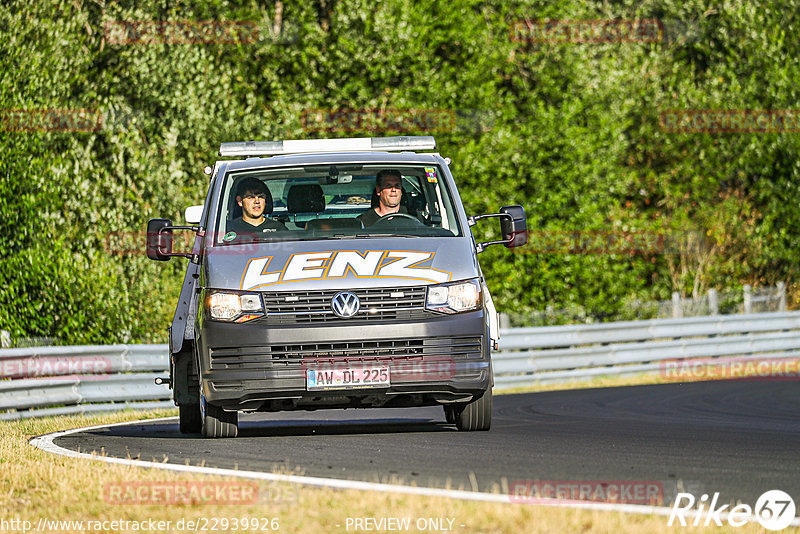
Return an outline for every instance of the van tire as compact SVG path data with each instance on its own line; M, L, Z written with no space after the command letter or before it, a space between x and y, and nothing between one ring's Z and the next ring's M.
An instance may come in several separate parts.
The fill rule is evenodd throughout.
M179 405L179 429L182 434L192 434L201 432L202 426L201 412L199 404L183 404Z
M466 404L457 404L455 407L455 424L459 431L484 431L489 430L491 426L493 402L492 397L492 391L490 387L481 397Z
M202 425L201 432L204 437L211 438L233 438L238 436L238 412L228 412L217 406L207 403L203 397L202 401L204 409L202 417Z

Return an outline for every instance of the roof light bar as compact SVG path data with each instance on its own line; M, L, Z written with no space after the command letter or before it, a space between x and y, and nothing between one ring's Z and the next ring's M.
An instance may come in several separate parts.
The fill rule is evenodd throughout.
M433 136L397 136L399 137L322 139L271 141L267 142L255 141L221 143L219 153L220 157L243 156L256 156L321 152L366 151L435 150L436 142Z

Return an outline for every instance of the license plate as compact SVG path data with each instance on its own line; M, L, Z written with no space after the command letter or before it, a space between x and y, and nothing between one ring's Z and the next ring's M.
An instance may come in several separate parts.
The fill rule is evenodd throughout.
M385 387L390 386L389 367L349 367L337 369L317 368L306 370L307 390L342 389L367 388Z

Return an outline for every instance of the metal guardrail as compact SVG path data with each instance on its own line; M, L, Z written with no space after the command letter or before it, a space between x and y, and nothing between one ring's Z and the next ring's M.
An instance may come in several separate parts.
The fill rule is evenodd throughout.
M546 327L501 329L500 351L493 353L495 388L499 390L542 383L564 382L602 376L622 376L661 372L666 360L731 357L750 359L768 358L779 359L800 357L800 311L742 315L732 315ZM154 378L168 373L168 344L156 345L63 346L0 349L0 399L0 420L118 410L131 407L144 409L172 407L171 392L166 384L155 385Z
M800 312L778 312L743 315L730 315L562 326L502 329L500 348L493 356L496 390L526 386L537 383L551 383L592 378L598 376L627 376L645 373L653 374L663 371L665 361L698 358L740 357L746 360L764 358L778 359L795 358L800 354Z
M144 409L174 407L167 384L155 385L154 378L168 374L169 365L168 344L154 345L118 345L33 347L0 350L0 376L6 379L0 382L0 420L45 416L120 410L128 407Z

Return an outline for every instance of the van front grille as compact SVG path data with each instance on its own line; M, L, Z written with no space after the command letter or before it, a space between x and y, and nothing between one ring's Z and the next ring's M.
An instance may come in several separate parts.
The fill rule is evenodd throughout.
M300 369L306 368L310 364L360 363L379 364L389 364L411 360L435 360L457 361L481 359L481 337L455 337L453 338L427 338L419 339L358 341L327 343L278 344L253 347L221 348L210 350L212 369L259 369L263 370Z
M331 302L334 296L343 290L338 289L315 291L269 292L262 293L267 315L263 321L269 324L302 324L338 321L355 321L359 320L376 321L417 320L431 315L425 312L426 286L410 287L359 289L349 290L358 297L361 305L359 312L351 318L343 319L334 314L331 307Z

